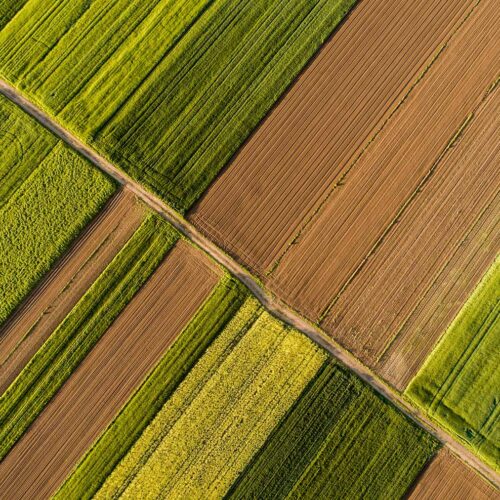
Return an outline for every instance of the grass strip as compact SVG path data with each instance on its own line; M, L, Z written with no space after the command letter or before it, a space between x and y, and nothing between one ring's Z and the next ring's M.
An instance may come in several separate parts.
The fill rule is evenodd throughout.
M178 233L168 224L157 216L150 215L142 224L122 249L43 345L0 398L0 460L5 456L72 373L143 284L157 267L178 238Z
M174 343L166 352L162 359L102 435L84 457L74 471L63 484L55 495L55 499L89 499L95 494L115 467L129 450L207 348L228 323L240 307L249 293L242 285L225 275L199 310Z
M220 498L229 488L239 472L258 450L269 434L323 363L326 355L308 339L297 331L288 328L265 312L254 298L249 298L223 331L197 363L111 475L98 493L96 498L114 498L120 495L126 498L159 496L171 498Z
M281 424L275 429L259 452L243 471L228 493L226 498L249 498L276 499L289 497L294 498L397 498L402 497L426 463L435 454L438 444L435 440L375 393L371 388L352 373L330 359L323 366L288 413Z
M500 372L499 368L500 352L500 257L495 262L445 333L436 347L405 391L405 395L415 404L427 412L429 416L450 432L496 470L500 470L500 392Z
M51 152L0 210L0 295L3 299L0 303L0 324L8 317L64 252L79 233L100 210L116 189L117 184L60 141Z

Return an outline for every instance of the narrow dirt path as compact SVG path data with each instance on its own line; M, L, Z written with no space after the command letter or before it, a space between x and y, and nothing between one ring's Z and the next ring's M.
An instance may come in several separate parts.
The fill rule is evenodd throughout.
M192 225L166 204L124 173L61 126L53 119L23 96L19 91L0 78L0 92L18 105L64 141L88 159L96 166L125 186L139 197L152 209L162 216L183 234L207 253L220 264L229 270L231 274L245 284L270 313L297 329L322 346L341 362L353 371L410 418L433 435L448 447L466 463L476 470L498 488L500 488L500 475L484 463L447 433L432 422L421 412L412 406L399 394L350 353L334 342L318 327L307 321L268 291L245 269L204 236Z

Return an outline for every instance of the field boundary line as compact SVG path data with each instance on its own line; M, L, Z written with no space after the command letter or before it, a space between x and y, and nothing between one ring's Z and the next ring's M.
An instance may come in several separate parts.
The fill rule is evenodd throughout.
M187 238L209 255L249 289L267 311L285 323L300 331L317 344L321 346L373 388L379 394L388 400L409 418L440 441L496 488L500 488L500 475L483 462L448 433L435 424L419 410L411 405L406 399L346 349L332 339L318 326L303 317L265 288L262 283L199 231L180 214L92 149L63 127L53 118L26 98L21 92L0 78L0 92L51 131L67 144L90 161L95 166L106 173L132 192L150 208L160 215Z

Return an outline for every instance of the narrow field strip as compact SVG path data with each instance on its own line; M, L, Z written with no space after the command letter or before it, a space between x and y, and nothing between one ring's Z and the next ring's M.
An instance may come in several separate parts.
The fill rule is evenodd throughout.
M146 209L130 191L124 189L119 191L85 229L64 255L30 295L0 329L0 395L9 386L31 358L88 289L136 230L146 215Z
M442 339L405 392L406 396L415 404L427 412L430 417L442 425L496 470L500 470L499 386L500 378L499 360L500 356L500 258L494 264L485 276L478 287L448 329Z
M17 12L21 10L21 9L28 0L10 0L7 2L2 2L0 5L0 30L15 16Z
M68 147L60 142L16 191L0 211L0 295L2 299L0 306L0 324L4 322L7 318L62 255L75 238L100 210L116 189L115 183Z
M70 498L91 499L113 470L137 440L144 430L214 339L224 328L243 303L248 294L242 285L225 275L199 310L169 349L155 368L103 434L89 450L74 471L55 494L55 499L65 500Z
M155 216L149 216L120 252L39 350L0 398L0 458L2 460L102 336L121 311L149 277L178 238L178 233L169 225Z
M352 373L334 362L327 361L278 428L274 431L256 456L247 466L229 491L228 498L339 498L398 498L403 496L415 479L422 468L435 453L438 443L378 396Z
M480 476L462 462L447 449L443 448L434 459L415 485L408 497L409 500L420 500L446 498L465 498L477 500L490 500L498 497L498 490L487 482Z
M191 0L181 3L170 0L120 0L111 4L105 0L85 1L36 0L28 2L0 32L0 75L13 84L46 109L62 123L137 180L182 212L191 206L249 135L355 3L355 0L287 0L279 5L265 0L251 1L229 0Z
M300 333L288 328L265 312L255 299L249 298L209 348L105 483L96 498L108 498L120 495L126 498L151 497L159 494L171 498L201 497L211 498L223 496L245 465L257 451L264 441L324 362L326 354Z

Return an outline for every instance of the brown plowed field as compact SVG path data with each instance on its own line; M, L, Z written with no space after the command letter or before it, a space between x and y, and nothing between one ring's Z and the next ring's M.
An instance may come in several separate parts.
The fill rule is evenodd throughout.
M135 231L144 217L144 210L133 194L126 190L121 190L106 206L64 257L17 312L10 321L0 329L0 394L4 391L47 338L86 291Z
M413 490L408 497L411 500L491 500L500 497L499 493L476 473L457 458L450 453L447 449L443 448L429 466L421 477Z
M500 170L500 89L497 88L485 101L465 130L458 143L445 154L432 177L333 306L322 325L332 335L401 390L407 385L444 331L494 260L500 246Z
M468 115L478 107L484 97L486 90L498 76L500 55L500 19L497 0L483 0L449 43L447 47L372 144L346 178L344 184L336 189L323 209L309 229L289 251L271 278L271 288L291 304L314 320L318 320L332 301L341 291L344 285L358 269L366 257L396 220L405 204L418 193L422 183L431 175L437 161ZM498 181L490 176L483 179L484 183ZM464 225L469 226L471 222L464 213Z
M404 0L362 0L341 27L240 152L226 170L211 187L189 217L196 226L255 272L263 275L283 252L297 231L319 206L339 178L394 109L440 46L470 10L476 0L452 0L444 2Z
M180 240L157 270L134 298L37 419L0 464L0 489L2 497L11 500L22 498L47 498L58 486L131 395L134 389L159 360L162 354L173 341L217 283L219 272L204 254Z

